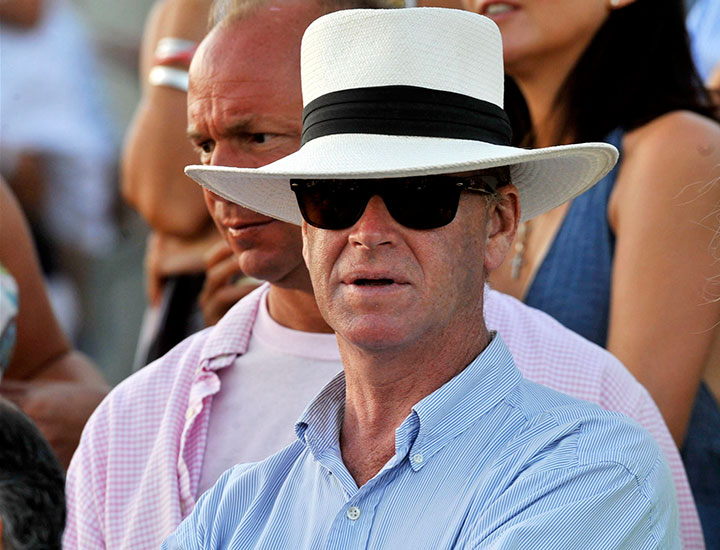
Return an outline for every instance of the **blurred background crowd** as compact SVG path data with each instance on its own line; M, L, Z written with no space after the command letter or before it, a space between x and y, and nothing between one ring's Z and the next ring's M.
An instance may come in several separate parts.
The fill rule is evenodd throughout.
M0 134L1 174L9 184L30 221L55 313L66 335L95 361L112 384L129 375L145 302L143 287L143 260L147 228L137 214L121 200L118 179L118 164L123 135L139 99L138 56L145 18L152 4L151 0L131 0L127 2L56 0L24 0L2 3L2 33L0 37L0 89L2 104ZM17 15L4 13L11 3L18 11Z

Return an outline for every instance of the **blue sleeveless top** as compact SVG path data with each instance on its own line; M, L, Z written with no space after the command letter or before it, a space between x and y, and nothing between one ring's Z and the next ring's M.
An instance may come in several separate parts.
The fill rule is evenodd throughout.
M610 298L615 239L607 217L609 198L614 187L622 155L621 144L623 133L617 129L605 139L620 150L620 160L610 173L593 187L573 200L550 248L527 292L525 303L548 313L567 327L602 347L606 347L608 332ZM720 550L720 433L720 407L705 384L701 382L693 406L681 455L683 460L700 518L708 550Z
M610 295L615 238L607 218L607 211L609 198L615 184L620 159L614 168L594 186L573 200L550 248L529 288L524 300L526 304L546 312L567 327L602 347L606 346L609 318ZM605 139L621 151L622 131L616 130Z

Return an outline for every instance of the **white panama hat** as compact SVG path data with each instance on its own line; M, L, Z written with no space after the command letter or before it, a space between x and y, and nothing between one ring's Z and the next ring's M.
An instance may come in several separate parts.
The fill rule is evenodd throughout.
M221 197L271 217L296 224L303 222L289 179L335 179L392 178L469 172L509 164L512 181L519 190L522 220L533 218L582 193L607 174L617 161L617 149L606 143L590 143L535 149L510 147L510 125L503 109L504 77L501 36L492 19L461 10L434 8L341 10L321 17L310 25L302 38L301 65L303 101L303 144L297 152L263 167L254 169L213 166L187 166L186 174Z

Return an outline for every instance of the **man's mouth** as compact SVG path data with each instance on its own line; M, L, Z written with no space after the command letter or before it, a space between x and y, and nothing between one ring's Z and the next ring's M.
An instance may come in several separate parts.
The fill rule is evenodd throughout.
M274 220L261 220L261 221L249 223L237 224L224 224L230 236L236 236L240 234L245 230L266 225L272 222Z
M394 284L394 279L368 279L362 278L360 279L356 279L352 284L359 286L381 286Z

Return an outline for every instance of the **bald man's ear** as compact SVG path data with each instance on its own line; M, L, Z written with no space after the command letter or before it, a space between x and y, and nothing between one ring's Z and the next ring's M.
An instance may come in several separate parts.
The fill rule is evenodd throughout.
M484 265L487 272L491 272L502 264L509 251L515 236L519 222L520 214L519 196L516 187L511 184L502 187L497 190L497 196L488 198L486 245Z
M303 220L301 225L302 247L302 254L305 264L309 269L308 263L308 259L307 236L307 223Z

